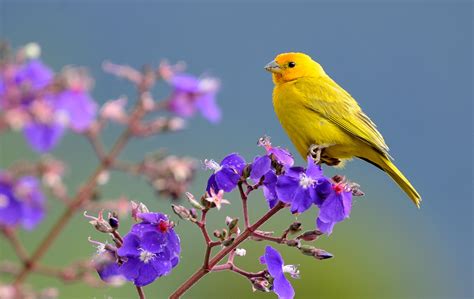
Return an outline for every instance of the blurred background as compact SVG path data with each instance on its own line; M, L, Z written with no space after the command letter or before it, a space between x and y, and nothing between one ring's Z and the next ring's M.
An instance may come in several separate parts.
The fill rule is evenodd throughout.
M0 1L0 36L18 47L32 41L41 44L43 61L58 71L62 66L70 64L86 66L95 78L94 98L101 103L121 95L134 96L133 87L126 82L101 72L101 63L105 60L139 67L147 63L157 64L162 59L187 61L189 71L196 74L204 72L221 78L222 89L217 99L223 111L223 121L216 126L199 117L190 120L188 130L176 134L159 136L130 144L121 157L137 161L146 153L163 147L176 154L219 160L229 152L239 152L249 160L262 152L256 145L257 138L265 134L271 135L273 144L294 149L275 117L271 103L272 77L262 69L278 53L288 51L304 51L321 63L329 74L356 98L384 135L398 166L418 189L424 199L421 210L417 209L388 177L367 163L354 160L342 170L327 169L328 174L343 173L361 185L367 196L356 199L351 219L336 226L333 234L318 241L318 246L334 254L335 259L316 261L284 246L279 247L287 263L299 265L302 277L292 281L298 298L472 298L473 258L472 152L473 6L471 1L440 1L436 3L400 1L273 2L155 1L100 1ZM203 249L198 230L190 224L180 221L177 228L182 240L182 261L170 276L161 278L144 289L150 298L165 298L202 263ZM104 239L80 216L76 216L43 260L47 263L58 266L94 252L86 238ZM253 293L246 280L231 273L208 274L185 298L275 298L274 294ZM69 134L53 154L72 164L65 180L73 191L93 170L97 162L85 140ZM125 195L146 203L150 209L172 214L167 198L156 198L151 188L140 179L113 173L109 184L101 189L101 194L107 198ZM107 287L97 289L66 283L32 274L28 281L36 289L54 285L60 289L60 298L134 298L137 291L129 284L119 288ZM20 159L35 159L19 134L7 134L0 137L0 169ZM37 230L20 234L28 248L33 250L64 208L51 200L48 217ZM237 265L255 270L259 267L257 259L263 252L264 243L244 243L248 255L237 259ZM222 227L226 215L240 215L237 193L228 197L234 202L209 218L211 229ZM295 217L285 213L268 223L267 229L282 231ZM251 216L255 218L267 209L261 193L251 199ZM199 169L198 177L190 191L199 195L203 190L209 173ZM0 247L0 260L15 258L11 248L2 239ZM314 209L299 218L309 230L313 227L316 214ZM109 145L116 137L120 128L112 126L104 137ZM155 89L155 98L168 94L167 87ZM0 276L0 282L9 282L9 276Z

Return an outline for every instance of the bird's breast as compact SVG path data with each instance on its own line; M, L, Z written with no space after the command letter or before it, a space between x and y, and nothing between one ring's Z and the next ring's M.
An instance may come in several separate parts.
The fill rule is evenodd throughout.
M310 145L314 144L333 147L330 152L334 152L334 157L342 157L347 155L340 151L345 151L343 144L347 144L347 136L340 128L320 114L306 107L310 106L305 102L310 100L305 94L293 85L284 84L275 88L273 94L273 103L276 115L284 129L302 157L306 156Z

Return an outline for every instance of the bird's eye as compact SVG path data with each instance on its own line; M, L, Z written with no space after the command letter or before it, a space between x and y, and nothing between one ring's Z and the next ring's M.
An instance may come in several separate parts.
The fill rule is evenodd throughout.
M289 68L292 68L296 66L295 62L289 62L288 65Z

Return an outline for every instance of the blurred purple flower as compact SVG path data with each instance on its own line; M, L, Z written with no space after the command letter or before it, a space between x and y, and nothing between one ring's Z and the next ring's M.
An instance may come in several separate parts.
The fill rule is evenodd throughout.
M268 272L273 278L273 291L277 294L280 299L290 299L294 298L295 293L293 288L289 281L286 278L284 274L285 272L290 273L292 277L296 278L299 274L295 266L291 265L285 266L282 258L278 251L270 246L266 246L264 256L262 256L260 260L262 263L267 265Z
M65 129L62 125L56 122L51 123L47 123L31 122L24 127L23 133L28 143L33 150L40 153L48 152L56 146L64 133Z
M206 190L209 192L211 188L216 191L224 190L225 192L229 192L233 190L236 186L241 177L244 168L246 164L245 160L237 153L233 153L225 157L219 164L213 160L205 160L204 163L207 169L213 169L214 173L209 178Z
M204 78L197 78L188 74L176 74L167 81L173 88L173 93L169 101L168 108L171 112L183 117L191 117L198 111L208 120L213 123L219 122L221 118L221 112L216 103L216 97L219 87L219 82L217 79L208 77Z
M92 240L89 236L89 242L95 245L97 249L97 253L94 257L92 261L94 267L98 273L101 280L110 284L117 285L121 285L125 281L125 277L121 273L119 264L117 263L116 248L110 245L109 245Z
M36 177L26 176L15 181L11 181L5 177L0 177L0 225L3 225L13 227L21 223L22 227L28 230L32 230L41 222L45 215L45 207L44 209L45 199L43 194L40 189L40 185Z
M319 215L317 219L316 224L319 230L327 234L331 234L335 224L342 221L350 216L350 214L352 207L352 191L348 189L344 183L337 183L332 186L331 191L325 200L324 199L320 205L320 210Z
M279 199L286 203L290 203L292 213L301 213L310 208L313 203L318 203L322 200L321 195L324 193L318 192L319 186L325 187L327 186L326 179L323 175L321 167L315 164L311 157L308 157L308 165L306 170L301 167L292 167L287 170L284 175L279 177L276 186L276 191Z
M56 146L63 135L67 126L79 132L86 130L94 121L97 111L97 105L87 93L82 91L77 91L67 90L55 95L49 95L41 101L36 101L29 106L30 110L34 116L33 121L26 125L23 132L25 137L32 149L38 152L47 152L51 150ZM37 106L42 108L35 109Z
M92 123L95 119L98 107L97 103L93 100L87 92L83 91L78 91L66 90L57 95L56 101L54 105L57 112L60 113L65 113L69 126L76 131L81 132L87 129Z
M129 280L133 280L135 285L139 286L143 286L152 282L157 278L170 273L172 268L178 264L180 251L180 241L171 224L165 215L158 213L138 213L138 217L143 222L133 225L131 230L124 238L124 242L122 247L118 249L118 255L127 259L120 267L120 272Z
M52 82L54 75L53 71L48 67L43 64L38 58L30 60L17 71L15 78L15 82L19 85L26 85L30 87L33 91L37 91L45 87Z

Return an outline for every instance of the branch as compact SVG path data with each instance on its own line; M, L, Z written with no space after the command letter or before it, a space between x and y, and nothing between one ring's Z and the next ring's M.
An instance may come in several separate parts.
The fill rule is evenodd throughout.
M37 248L33 253L30 259L28 259L14 281L14 285L17 286L24 282L24 281L55 240L73 217L72 217L83 204L89 201L96 187L98 179L102 172L109 169L111 162L115 160L121 152L132 136L132 129L133 123L137 121L143 116L144 112L141 102L139 100L132 113L130 125L128 126L120 136L110 151L100 163L94 172L87 181L84 187L78 192L64 212Z
M25 248L18 238L15 231L7 227L1 227L1 231L4 236L10 243L19 259L25 264L28 260L28 254Z
M236 248L243 242L249 238L255 230L256 230L278 212L286 206L281 202L280 202L265 214L257 221L251 226L247 228L236 238L232 244L224 248L217 253L209 262L209 268L213 269L221 260ZM172 294L171 293L170 299L176 299L180 298L183 294L195 284L204 276L210 271L202 267L201 267L188 279Z

